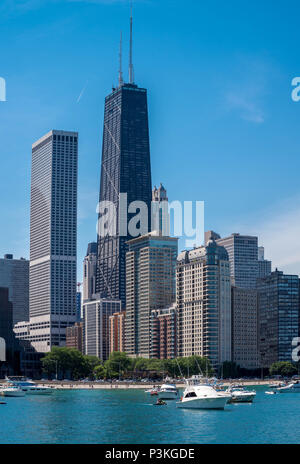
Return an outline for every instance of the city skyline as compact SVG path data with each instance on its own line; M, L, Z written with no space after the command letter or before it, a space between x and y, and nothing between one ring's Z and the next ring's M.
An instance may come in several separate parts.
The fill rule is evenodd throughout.
M296 49L291 36L284 39L277 53L270 39L264 41L265 49L261 51L262 20L254 19L254 6L248 6L249 22L240 13L223 45L221 62L216 40L224 29L218 16L212 23L212 12L209 6L203 7L201 21L207 16L216 33L216 38L204 28L187 33L187 21L194 22L184 9L181 35L175 34L179 4L175 2L170 13L172 21L161 27L168 11L154 1L146 4L137 1L134 7L135 66L137 84L150 89L149 104L153 181L153 185L162 182L167 188L170 201L196 199L206 201L206 229L212 228L224 236L237 232L259 236L259 245L265 245L267 259L272 259L274 266L288 273L299 273L299 258L290 248L284 251L277 245L284 235L287 243L298 232L296 200L299 194L295 178L299 161L294 136L300 107L290 99L291 80L298 72L292 66L292 59ZM87 243L95 240L96 208L98 196L100 156L103 100L109 90L112 78L117 83L119 30L123 28L124 46L124 61L127 65L129 8L126 2L107 4L80 4L58 1L65 16L59 22L52 15L51 4L48 4L50 19L46 27L40 20L47 3L27 2L27 7L4 15L7 25L13 20L20 30L17 41L24 58L19 64L23 79L11 75L7 53L14 48L7 30L8 49L4 54L3 74L7 82L7 102L1 102L0 113L2 140L3 166L8 172L14 167L13 182L4 182L2 186L9 201L2 205L2 245L0 254L11 253L29 258L30 144L51 129L61 127L67 130L78 130L80 135L79 156L79 181L78 280L81 280L82 263ZM31 57L26 48L37 36L49 54L48 40L62 23L69 35L67 43L58 54L57 63L63 70L65 56L69 70L76 77L68 89L67 77L55 72L51 81L44 74L48 67L43 59L43 73L34 78L25 60ZM88 23L91 29L75 54L87 64L85 74L71 63L70 41L82 40ZM216 164L217 189L210 188L209 179L202 179L200 186L196 167L204 170L211 168L211 162ZM226 79L224 86L230 102L226 108L220 109L222 99L217 90L221 82L217 77L218 65ZM25 123L25 112L15 112L27 101L26 119L30 120L30 130L21 128L19 138L13 138L15 123ZM176 91L194 80L193 100L183 99ZM53 87L57 88L58 104L51 103L46 96ZM258 37L249 45L249 28L258 26ZM285 14L279 6L270 12L276 22L280 13ZM240 33L239 47L232 48L232 38ZM158 37L153 37L151 23L160 26ZM80 18L81 23L77 40L73 32ZM55 40L56 46L62 46L63 37L59 33ZM159 39L163 49L151 55ZM186 57L184 71L180 66L182 56ZM234 3L232 1L225 16L227 20ZM260 10L263 19L267 9L265 4ZM39 121L32 115L39 107ZM170 36L171 40L164 45L161 39ZM172 125L178 129L178 135L171 132ZM100 45L105 35L108 46ZM40 53L40 45L36 45L33 52ZM288 117L290 125L280 124ZM185 146L178 142L179 135L184 140ZM254 113L260 105L266 109ZM192 133L186 121L192 121ZM247 26L244 34L241 30L241 25ZM193 78L187 76L193 68ZM93 173L90 169L91 163L95 168ZM239 91L246 100L238 97ZM24 47L19 41L24 37ZM231 85L236 94L229 91ZM284 58L287 49L291 52ZM168 56L168 65L163 59ZM159 129L162 124L164 134Z

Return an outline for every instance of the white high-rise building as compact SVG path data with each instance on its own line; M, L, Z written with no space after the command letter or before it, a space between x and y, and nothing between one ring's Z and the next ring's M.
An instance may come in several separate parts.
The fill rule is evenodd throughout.
M78 133L52 130L32 145L31 204L30 231L30 272L29 307L30 321L26 323L20 323L15 326L15 333L19 338L29 340L38 352L46 352L51 350L52 346L64 346L66 336L66 327L75 323L76 319L76 259L77 237L77 191Z

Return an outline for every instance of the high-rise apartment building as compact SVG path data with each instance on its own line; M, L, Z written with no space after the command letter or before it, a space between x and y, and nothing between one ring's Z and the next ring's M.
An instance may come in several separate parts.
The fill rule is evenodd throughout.
M86 355L96 356L104 361L109 358L110 350L109 338L110 328L110 318L114 313L121 312L121 300L101 299L98 295L94 295L94 299L87 301L83 303L83 327L84 347L84 351Z
M268 276L258 280L258 306L259 328L259 339L260 361L262 367L270 367L271 364L278 361L292 361L293 339L298 337L299 323L299 277L296 275L286 275L282 272L277 270Z
M177 355L177 312L176 303L175 303L167 308L154 310L151 311L151 320L150 324L151 338L151 343L150 354L151 358L164 359L174 359Z
M180 253L177 260L176 293L178 316L178 355L183 357L197 355L208 357L214 367L218 367L222 362L231 360L231 293L229 259L226 249L218 245L214 240L210 240L206 246Z
M125 350L128 355L133 356L140 356L149 358L151 354L151 312L155 309L165 308L174 302L175 298L175 284L176 262L178 243L178 239L149 234L132 240L128 243L129 249L126 256L126 307L125 330Z
M15 331L19 338L29 340L38 352L46 352L51 350L52 346L65 346L66 334L66 327L75 323L76 319L76 256L77 234L77 181L78 133L58 130L52 130L32 145L31 203L30 224L30 271L29 306L30 320L27 324L21 322L15 326Z
M106 97L105 103L101 173L99 222L105 221L115 225L110 233L103 232L104 228L99 227L98 236L98 257L96 291L101 297L119 299L125 308L126 292L125 264L126 258L126 242L134 237L128 229L129 222L136 214L136 208L132 202L143 201L147 208L147 224L144 223L144 230L140 230L140 235L150 232L151 228L151 203L152 193L148 117L147 91L134 83L132 59L132 17L131 20L130 61L129 83L124 83L121 66L119 76L119 86L113 89L112 93ZM114 209L107 220L105 213L106 209L103 202L110 202ZM130 204L130 211L127 210Z
M232 361L233 361L242 368L253 370L260 367L258 345L258 317L257 294L256 289L244 289L236 287L232 287Z
M124 352L125 344L124 346L125 339L124 341L125 333L125 314L126 316L125 310L121 312L115 313L109 318L109 335L110 353L115 352Z
M20 259L14 259L12 254L6 254L4 257L0 259L0 287L8 288L9 294L9 300L13 306L13 324L16 324L17 322L24 321L29 319L29 261L22 258Z
M83 285L82 300L83 302L91 299L93 295L96 291L96 284L97 262L97 243L89 243L86 255L83 262Z
M218 239L217 243L225 248L228 253L230 264L231 282L233 286L243 288L256 288L256 282L258 275L258 238L254 236L248 236L237 234L232 234L231 236L224 238Z
M263 278L271 274L271 269L272 265L271 261L266 260L264 257L264 247L258 247L258 278Z

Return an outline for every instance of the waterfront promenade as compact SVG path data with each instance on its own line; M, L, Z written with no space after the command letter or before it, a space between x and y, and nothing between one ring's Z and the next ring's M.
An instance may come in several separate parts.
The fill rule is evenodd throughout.
M152 383L136 382L120 382L118 381L110 383L111 382L99 382L65 381L35 381L35 383L46 386L50 386L56 389L69 390L73 389L78 390L93 390L91 389L100 390L123 389L127 390L130 389L147 390L153 388L155 384L157 386L162 385L163 382ZM278 385L279 381L261 380L234 380L230 381L224 381L221 386L227 387L232 384L236 384L246 386L266 386L271 384ZM185 388L185 384L182 382L176 382L176 386L179 388ZM4 383L5 380L1 381L0 379L0 383Z

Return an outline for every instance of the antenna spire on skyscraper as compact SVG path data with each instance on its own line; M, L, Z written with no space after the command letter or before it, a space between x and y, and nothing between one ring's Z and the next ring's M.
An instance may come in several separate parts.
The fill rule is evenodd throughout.
M123 84L123 80L122 63L122 32L121 30L120 37L120 43L119 60L119 86L121 87Z
M132 38L132 27L133 23L132 12L132 3L131 1L131 5L130 22L130 45L129 64L129 83L132 84L134 83L134 72L132 58L133 39Z

